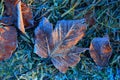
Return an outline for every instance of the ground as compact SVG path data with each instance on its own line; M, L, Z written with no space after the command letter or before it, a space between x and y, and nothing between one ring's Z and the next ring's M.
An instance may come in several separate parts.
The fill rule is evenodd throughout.
M26 39L27 38L20 36L22 35L18 35L18 46L11 58L0 62L0 80L120 80L120 1L118 0L21 0L24 2L28 4L31 8L33 12L33 17L35 21L36 25L38 23L43 16L48 18L52 24L53 22L54 26L58 20L67 19L80 19L84 17L90 17L94 19L93 21L92 21L88 19L90 24L87 29L85 37L77 44L77 46L82 47L89 47L91 40L95 37L101 37L107 34L109 35L112 48L112 55L109 62L109 66L103 68L99 67L95 64L90 56L88 51L85 52L80 55L81 59L81 60L75 67L71 68L64 74L58 71L53 65L50 61L48 62L44 59L41 58L34 53L33 53L34 33L33 35L34 28L30 29L27 29L26 31L30 38L30 40ZM4 10L3 3L4 0L1 0L0 5L0 15L2 16Z

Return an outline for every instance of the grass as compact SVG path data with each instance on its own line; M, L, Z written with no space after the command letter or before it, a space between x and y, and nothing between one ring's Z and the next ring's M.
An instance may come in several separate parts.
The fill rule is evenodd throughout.
M34 53L33 52L33 48L34 38L33 29L30 29L26 30L30 38L30 42L24 37L20 35L18 35L18 47L10 59L5 60L0 62L0 80L120 80L120 29L120 1L118 0L22 0L30 6L33 11L33 15L34 17L35 23L38 23L43 16L47 17L50 21L52 23L55 25L58 20L67 19L79 19L85 17L85 16L88 12L92 12L89 15L95 18L95 24L91 26L88 26L88 31L87 29L86 35L80 42L79 40L78 46L83 47L89 47L91 40L95 37L101 37L107 34L110 36L110 40L112 48L113 48L112 57L111 57L109 62L109 66L105 67L106 68L101 68L95 65L89 54L89 52L86 52L80 55L81 56L81 60L75 67L71 68L64 74L61 73L56 69L55 68L51 62L46 62L46 59L43 59L39 57ZM1 0L0 5L0 15L2 15L4 10L3 4L3 0Z

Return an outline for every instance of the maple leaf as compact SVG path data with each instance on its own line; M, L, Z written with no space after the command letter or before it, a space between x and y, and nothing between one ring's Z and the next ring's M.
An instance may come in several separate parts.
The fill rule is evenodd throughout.
M93 39L91 42L90 49L90 54L96 64L100 66L107 66L109 59L110 58L112 53L112 49L110 45L109 38L108 36L104 36L103 38L98 37Z
M77 20L64 20L58 21L56 25L54 30L53 31L53 27L51 23L45 18L43 18L36 29L35 28L34 34L35 32L35 39L34 52L39 56L43 58L47 58L50 57L52 62L57 69L61 72L65 73L69 66L70 67L75 66L80 60L79 53L83 52L88 49L86 48L79 48L75 46L80 39L82 39L82 38L85 34L85 32L87 28L86 28L87 26L85 22L85 19Z
M15 49L16 49L17 43L17 34L16 29L12 26L6 26L1 28L0 29L0 60L8 59L12 54Z

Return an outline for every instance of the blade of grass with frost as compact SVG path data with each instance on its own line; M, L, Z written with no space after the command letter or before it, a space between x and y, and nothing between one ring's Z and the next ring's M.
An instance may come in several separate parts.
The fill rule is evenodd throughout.
M18 19L17 17L18 21L17 24L18 22L18 28L21 32L25 34L25 30L24 26L23 17L21 9L21 0L20 0L17 5L17 11Z

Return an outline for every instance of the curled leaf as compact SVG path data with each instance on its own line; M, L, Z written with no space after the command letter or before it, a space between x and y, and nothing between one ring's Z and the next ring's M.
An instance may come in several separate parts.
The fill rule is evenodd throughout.
M25 28L29 28L33 27L33 21L32 16L33 18L32 13L32 12L29 6L28 6L24 3L20 1L22 0L5 0L4 3L5 9L2 19L0 19L0 22L3 23L7 24L8 25L14 25L18 27L18 29L20 29L24 34L25 32L24 26Z
M90 48L90 54L96 64L100 66L107 66L109 59L110 58L112 53L112 49L110 45L109 38L107 37L100 38L98 37L99 38L94 38L91 43Z
M25 30L24 26L23 17L21 9L21 0L17 3L17 17L18 15L17 22L18 20L17 24L19 25L17 25L19 30L25 34Z
M25 28L29 28L33 27L33 17L31 8L25 4L26 3L21 2L21 9L23 17L23 20Z
M84 51L88 49L86 48L81 48L75 47L75 46L80 39L82 39L82 38L85 34L85 32L87 28L86 29L86 24L84 19L78 20L64 20L58 21L58 23L56 25L54 31L52 25L46 18L43 18L41 22L40 22L38 26L35 30L35 41L34 52L41 57L45 58L50 57L51 57L51 60L56 68L60 71L64 73L65 73L69 66L70 67L75 66L80 60L79 53L83 52Z
M16 49L17 43L17 34L16 29L12 26L8 26L0 28L0 60L8 59L12 54L15 49Z

